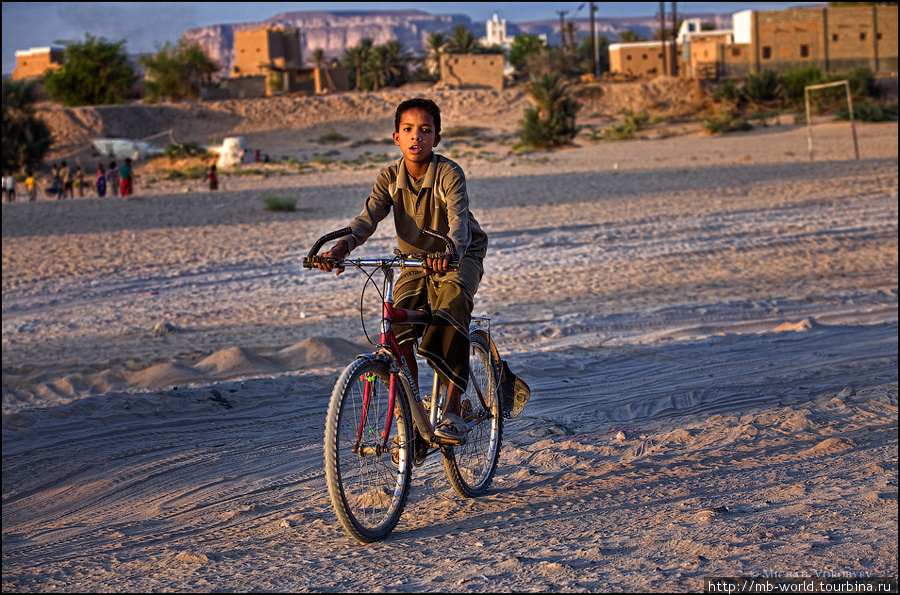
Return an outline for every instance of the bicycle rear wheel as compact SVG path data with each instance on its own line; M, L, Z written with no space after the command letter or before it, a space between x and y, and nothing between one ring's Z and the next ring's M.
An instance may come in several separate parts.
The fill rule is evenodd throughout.
M390 375L388 363L382 361L358 359L344 370L333 391L326 420L325 441L325 466L328 491L337 516L344 528L355 538L366 543L386 538L399 521L409 493L413 458L413 430L409 407L403 388L399 383L395 403L394 421L390 427L386 449L383 438L388 414Z
M471 333L470 338L470 380L465 393L461 398L462 418L468 422L479 417L487 417L482 422L472 428L464 445L443 447L442 451L445 470L449 481L457 493L464 497L473 497L483 495L490 485L498 464L502 437L502 417L498 392L499 380L491 360L491 351L486 339L481 334ZM484 405L477 394L478 388L483 393Z

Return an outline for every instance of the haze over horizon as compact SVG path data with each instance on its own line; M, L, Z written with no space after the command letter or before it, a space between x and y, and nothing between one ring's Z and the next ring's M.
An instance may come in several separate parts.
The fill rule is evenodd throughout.
M101 2L2 2L2 73L4 77L11 75L16 66L15 51L55 45L62 41L84 41L86 33L112 41L126 40L125 50L131 55L152 52L169 42L176 44L185 30L204 26L262 21L284 12L322 11L322 3L302 2L276 2L263 5L244 3L182 2L109 3ZM355 11L376 12L406 10L419 10L432 14L463 14L475 22L489 20L494 13L511 23L558 19L558 11L566 11L565 18L589 18L589 4L585 2L524 3L518 2L335 2L327 5L331 11ZM729 14L745 10L778 10L798 6L824 4L820 2L678 2L676 6L680 14ZM627 3L598 3L598 18L648 16L658 15L660 2L631 2ZM666 11L670 12L672 3L666 2Z

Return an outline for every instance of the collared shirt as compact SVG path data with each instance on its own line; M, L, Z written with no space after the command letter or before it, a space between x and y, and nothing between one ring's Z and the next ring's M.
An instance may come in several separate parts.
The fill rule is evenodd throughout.
M411 188L410 179L402 157L381 172L361 213L349 224L353 236L347 240L352 249L366 241L374 232L378 224L393 210L395 229L400 250L405 253L444 252L446 248L441 240L424 234L421 229L429 228L451 238L460 259L465 255L483 259L486 253L488 239L470 210L464 173L458 164L435 153L426 173L421 179L421 190L417 193Z

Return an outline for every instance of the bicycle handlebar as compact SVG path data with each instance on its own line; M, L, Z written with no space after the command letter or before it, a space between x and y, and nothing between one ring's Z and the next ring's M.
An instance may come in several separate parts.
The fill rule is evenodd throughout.
M308 254L307 259L315 258L318 252L325 243L329 241L352 235L352 231L350 227L347 227L327 234L318 239Z
M393 266L420 267L427 268L427 259L437 259L450 255L450 269L458 269L459 261L453 242L447 237L429 228L422 229L425 234L443 240L447 247L447 253L424 253L409 255L400 253L399 250L395 250L395 259L358 259L352 260L340 258L332 258L317 256L318 252L324 244L329 241L338 239L352 234L352 229L348 227L327 234L318 239L309 253L303 260L303 266L309 270L319 264L331 264L337 267L349 265L358 268L368 266L372 267Z

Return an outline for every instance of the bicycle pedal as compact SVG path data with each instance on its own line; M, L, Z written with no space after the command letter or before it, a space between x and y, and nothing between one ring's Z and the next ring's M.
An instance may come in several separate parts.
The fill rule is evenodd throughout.
M465 435L460 438L456 439L443 438L438 436L435 436L432 443L438 446L462 446L466 444L467 440L467 435Z

